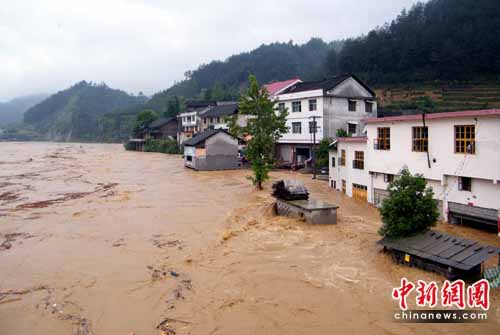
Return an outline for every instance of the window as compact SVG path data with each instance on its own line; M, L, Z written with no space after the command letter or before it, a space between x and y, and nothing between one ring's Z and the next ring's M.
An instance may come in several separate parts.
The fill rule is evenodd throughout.
M332 157L331 167L335 167L335 157Z
M316 123L318 122L314 121L309 121L309 133L316 133L317 131L317 127Z
M279 103L278 105L278 109L280 113L283 113L285 110L285 103Z
M186 160L191 162L192 160L192 156L186 156Z
M475 154L475 125L459 125L455 127L455 153L462 153Z
M352 135L352 134L356 134L357 127L356 124L352 123L348 123L348 133Z
M365 112L368 113L372 113L373 111L373 103L370 101L365 101Z
M357 103L357 101L353 99L348 99L348 111L352 111L352 112L356 111Z
M345 195L346 191L346 181L344 180L342 180L342 191Z
M203 118L204 122L204 124L207 124L207 118Z
M301 122L292 122L292 133L297 134L301 134Z
M213 117L210 117L210 123L213 123Z
M191 116L187 116L187 122L191 122Z
M317 101L316 99L312 99L310 100L309 101L309 111L316 111L317 109Z
M390 128L388 127L384 127L382 128L377 128L377 139L375 145L375 149L380 150L390 150Z
M472 178L468 177L458 177L458 187L459 191L471 191Z
M343 148L341 151L340 165L339 163L340 166L345 166L346 156L346 152Z
M359 169L363 170L364 168L364 152L362 151L355 151L355 158L353 161L353 168L355 169Z
M427 152L428 150L428 128L426 127L413 127L412 130L412 151L417 152Z
M301 112L301 101L295 101L293 102L292 103L292 112Z
M220 117L217 117L217 123L220 123Z
M384 182L389 183L393 181L394 179L394 175L390 174L384 174Z

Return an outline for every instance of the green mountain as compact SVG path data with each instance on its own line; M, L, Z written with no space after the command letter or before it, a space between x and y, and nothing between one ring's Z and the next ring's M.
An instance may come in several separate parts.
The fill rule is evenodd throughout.
M94 141L105 140L102 131L102 125L101 120L103 116L116 110L132 106L142 106L146 100L145 96L134 97L123 91L110 88L104 84L95 84L82 81L71 87L55 94L29 109L24 115L24 122L25 126L40 134L41 138L51 140Z
M330 55L329 68L334 68L343 73L355 73L371 84L386 83L404 83L434 80L447 81L464 81L481 79L492 80L500 80L500 0L432 0L425 3L419 2L408 11L404 10L395 20L360 37L345 41L344 48L336 55Z
M0 127L16 123L21 122L23 118L23 114L30 108L35 105L44 100L48 95L44 94L39 94L33 95L24 96L16 98L4 103L0 103Z

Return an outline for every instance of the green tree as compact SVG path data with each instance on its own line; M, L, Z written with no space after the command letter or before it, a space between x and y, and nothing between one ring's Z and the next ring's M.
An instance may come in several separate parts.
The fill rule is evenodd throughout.
M316 164L317 167L327 167L329 162L329 147L332 141L328 139L324 139L320 141L318 146L315 150Z
M133 129L134 135L137 136L141 129L142 129L148 125L152 122L159 118L159 114L152 110L144 110L139 113L135 122Z
M378 233L385 237L395 238L408 236L426 231L436 224L439 215L437 203L433 198L433 189L427 186L425 178L421 175L412 175L406 167L401 171L401 175L388 185L389 196L384 200L380 211L382 218L383 224Z
M177 96L174 96L174 98L167 101L167 106L165 116L169 117L173 117L179 114L181 109L180 104L180 102Z
M269 99L269 95L266 89L262 89L259 85L255 76L249 75L249 87L239 102L239 112L243 115L249 116L246 127L235 127L235 122L230 122L230 129L237 134L245 133L251 136L247 146L247 156L250 160L254 176L249 178L258 189L262 190L262 183L268 179L268 173L272 165L274 145L283 133L287 133L286 121L287 111L281 112L277 112L274 106L275 102Z
M346 130L342 128L338 128L336 131L336 137L350 137L350 135Z

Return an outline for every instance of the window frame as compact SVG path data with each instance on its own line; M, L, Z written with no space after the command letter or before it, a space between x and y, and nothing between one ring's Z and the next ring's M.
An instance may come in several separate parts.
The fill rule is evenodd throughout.
M364 151L354 151L353 169L365 170L364 169Z
M389 174L385 173L384 176L384 182L386 183L390 183L394 180L394 176L393 174Z
M302 122L292 122L292 133L295 134L302 134ZM295 125L296 127L298 124L298 131L296 131Z
M476 153L476 140L475 135L476 137L475 125L469 125L454 125L454 153L457 154L472 154L472 155ZM457 137L457 135L463 135L463 137ZM471 145L470 150L469 145ZM466 136L469 135L469 137Z
M369 113L369 114L373 113L373 105L374 103L370 101L365 101L365 113ZM367 110L370 109L370 111ZM367 107L370 106L369 108Z
M426 126L416 126L412 127L412 151L415 152L428 152L429 144L428 127Z
M317 121L309 121L308 126L309 124L309 132L310 134L317 133L318 128L317 123ZM316 128L314 132L312 130L312 124L315 124L315 128Z
M390 127L378 127L377 130L377 143L376 150L390 150ZM381 136L381 130L382 131L382 135L384 136ZM385 143L382 146L381 143Z
M309 99L308 102L309 111L317 111L317 99ZM313 102L314 108L315 109L311 109L311 105Z
M301 111L301 105L302 105L301 101L292 101L292 113L300 113ZM298 106L298 110L295 110L295 107Z
M279 102L278 105L278 110L281 114L282 113L285 111L286 107L285 103L283 102Z
M356 112L357 110L357 100L355 99L348 99L348 111L351 112Z
M349 134L353 134L354 136L357 132L357 124L351 122L347 122L347 133ZM355 130L356 131L352 132L350 131L350 127L351 125L354 126Z
M468 192L472 192L472 178L470 177L465 177L459 176L458 179L458 190L461 191ZM464 180L467 180L466 187L464 187Z
M336 167L336 162L335 164L336 158L335 156L332 156L331 163L331 167L334 168Z
M345 149L341 149L340 164L338 165L343 166L347 165L346 164L346 151Z

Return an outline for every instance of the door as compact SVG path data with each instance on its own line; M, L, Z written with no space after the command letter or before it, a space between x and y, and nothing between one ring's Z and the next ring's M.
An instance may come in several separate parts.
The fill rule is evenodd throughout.
M367 187L363 185L355 184L353 184L352 189L352 195L354 199L358 201L367 202Z

